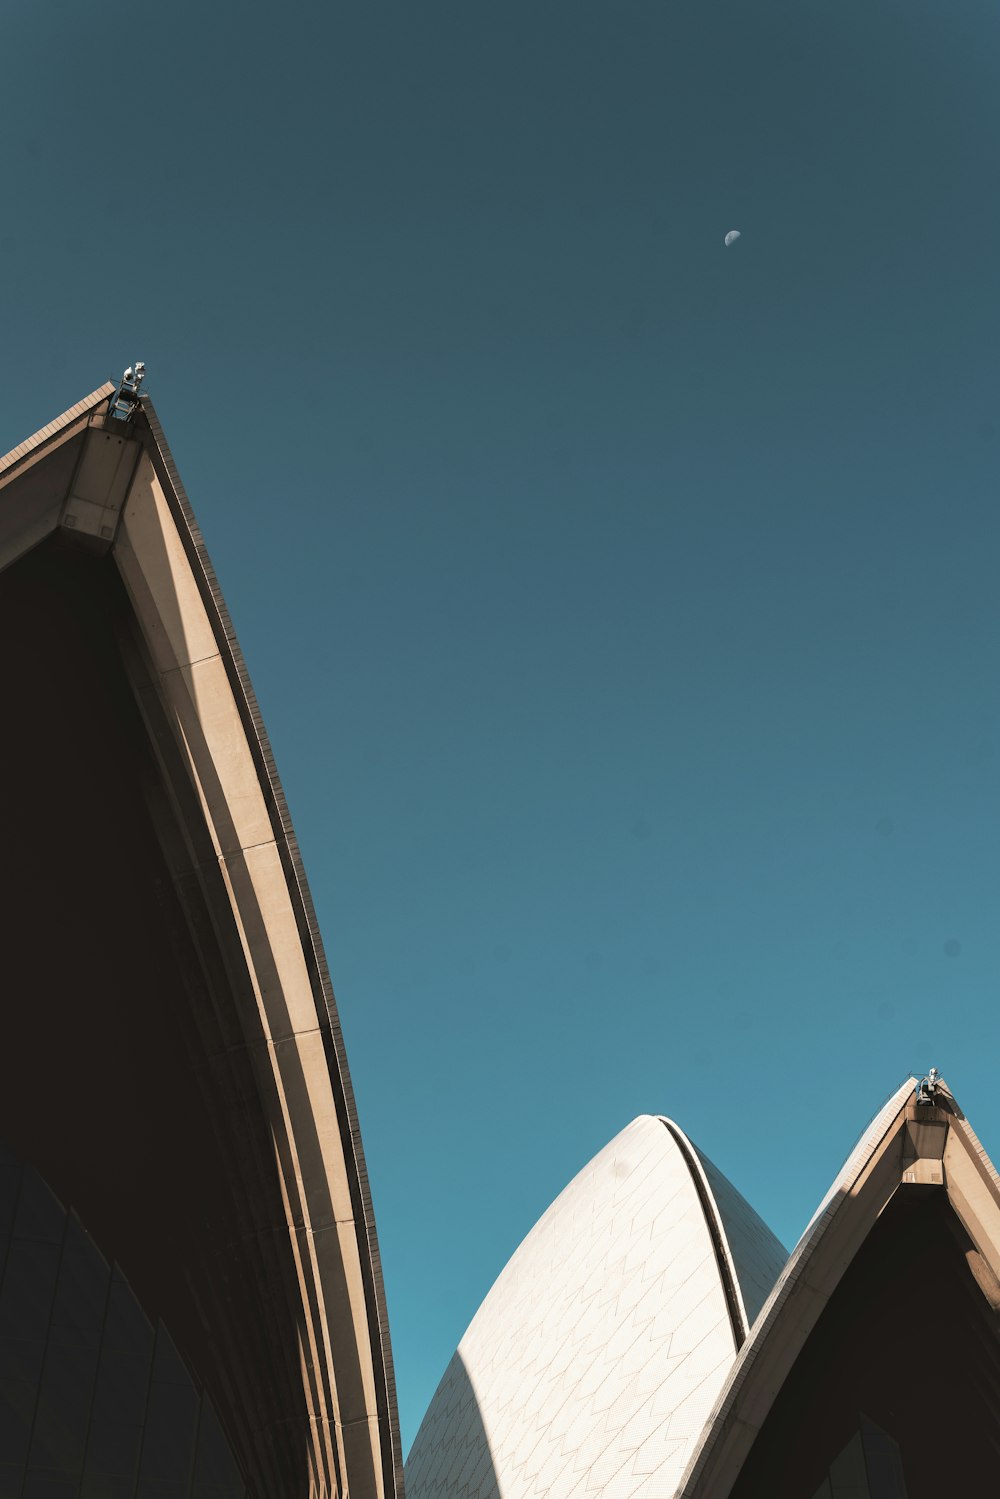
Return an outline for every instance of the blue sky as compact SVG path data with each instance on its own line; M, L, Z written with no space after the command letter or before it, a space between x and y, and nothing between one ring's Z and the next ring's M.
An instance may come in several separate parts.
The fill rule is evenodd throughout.
M509 1254L572 1173L640 1111L676 1117L787 1241L794 1241L856 1133L907 1070L942 1067L993 1155L1000 1155L996 1072L1000 850L997 555L1000 14L990 2L557 0L296 5L138 5L94 13L69 0L9 0L1 19L3 450L139 357L207 538L261 699L317 901L347 1040L375 1195L406 1445L460 1334Z

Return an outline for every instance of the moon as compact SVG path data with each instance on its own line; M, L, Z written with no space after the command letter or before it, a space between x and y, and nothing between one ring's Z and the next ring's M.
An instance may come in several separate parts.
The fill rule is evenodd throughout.
M741 231L733 229L726 233L724 240L725 247L729 247L741 237Z

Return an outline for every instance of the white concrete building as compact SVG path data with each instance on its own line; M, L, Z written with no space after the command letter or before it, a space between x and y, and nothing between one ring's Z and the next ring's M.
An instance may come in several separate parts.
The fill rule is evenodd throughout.
M471 1324L433 1397L406 1464L407 1499L847 1499L925 1499L1000 1492L1000 1179L950 1091L934 1073L917 1085L907 1078L866 1126L790 1257L730 1184L669 1120L647 1116L635 1120L584 1168L532 1230L499 1277Z

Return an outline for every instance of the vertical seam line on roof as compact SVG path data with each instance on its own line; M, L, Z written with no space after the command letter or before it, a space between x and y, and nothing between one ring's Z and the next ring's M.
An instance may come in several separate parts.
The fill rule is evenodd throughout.
M197 522L152 402L146 397L140 404L152 442L149 454L162 484L212 627L261 782L307 962L312 955L311 980L319 1024L324 1037L342 1147L349 1180L363 1281L375 1387L378 1438L387 1496L392 1483L397 1499L403 1494L403 1468L396 1387L382 1265L358 1115L337 1008L317 920L301 856L267 734L237 637ZM330 1065L330 1050L337 1072Z
M717 1402L698 1448L691 1458L677 1492L681 1498L702 1492L701 1481L706 1468L719 1449L719 1432L729 1428L733 1413L753 1372L755 1361L784 1314L784 1307L843 1200L838 1191L847 1180L855 1182L885 1138L898 1122L899 1114L905 1103L904 1092L912 1087L912 1078L908 1078L885 1101L868 1122L847 1159L835 1175L832 1186L798 1240L754 1324L753 1335L741 1351ZM892 1103L896 1104L895 1112L873 1136L873 1131Z
M735 1351L738 1354L746 1338L740 1295L734 1281L724 1238L724 1231L715 1201L691 1156L691 1147L681 1131L661 1115L660 1121L674 1140L686 1164L697 1193L712 1243L734 1339Z

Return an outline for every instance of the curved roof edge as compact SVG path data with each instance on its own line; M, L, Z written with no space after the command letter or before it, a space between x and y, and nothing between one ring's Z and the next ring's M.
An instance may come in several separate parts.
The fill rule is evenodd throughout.
M628 1474L643 1475L656 1493L673 1494L714 1399L728 1375L760 1298L760 1280L768 1291L787 1256L751 1208L672 1120L647 1113L632 1120L578 1171L524 1237L479 1305L432 1397L407 1459L407 1484L414 1499L455 1492L473 1499L520 1499L573 1487L586 1452L593 1484L624 1482Z
M349 1492L361 1499L401 1499L403 1483L398 1416L383 1278L358 1118L333 991L305 873L260 711L211 562L154 408L144 397L127 423L108 417L109 382L0 459L2 502L1 569L57 533L86 551L110 555L127 593L136 629L125 666L169 795L193 813L173 877L206 881L212 922L226 928L228 976L268 1130L269 1162L283 1205L276 1228L286 1237L302 1315L298 1349L306 1439L315 1455L314 1474L322 1492Z
M112 396L117 388L112 382L107 382L44 426L0 458L0 477L17 467L29 456L64 434L68 428L74 425L85 425L90 414Z
M140 406L154 444L151 456L172 513L221 654L264 795L309 969L318 1020L332 1047L327 1056L343 1153L347 1164L354 1221L362 1231L364 1252L359 1255L368 1311L368 1331L374 1370L385 1493L402 1497L404 1478L395 1380L384 1282L371 1193L354 1093L330 974L307 877L263 719L234 627L199 527L152 401L144 396ZM325 1329L327 1339L335 1336L335 1329Z
M1000 1289L1000 1177L949 1091L941 1084L933 1107L915 1104L912 1076L895 1090L860 1137L802 1235L736 1361L708 1419L677 1491L678 1499L727 1499L776 1397L839 1282L892 1196L911 1185L946 1190L950 1203Z
M715 1250L721 1283L726 1297L737 1352L742 1348L763 1302L775 1284L787 1259L787 1252L753 1208L724 1175L698 1148L675 1122L665 1116L657 1116L672 1135L690 1170ZM751 1235L757 1241L752 1250L747 1242ZM741 1241L742 1253L736 1253L735 1244Z

